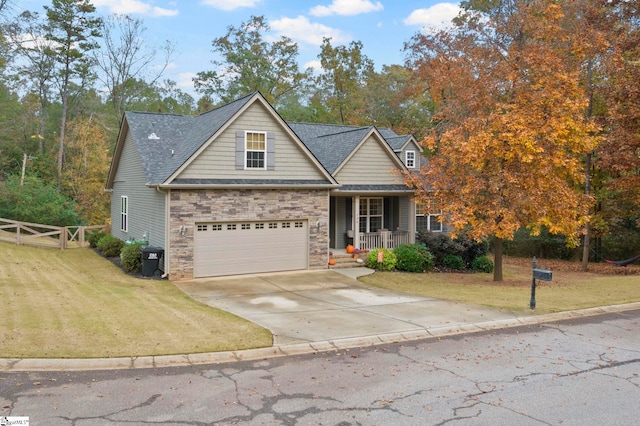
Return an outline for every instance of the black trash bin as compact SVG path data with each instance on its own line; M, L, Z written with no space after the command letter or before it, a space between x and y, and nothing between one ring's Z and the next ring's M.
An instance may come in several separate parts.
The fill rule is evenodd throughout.
M162 256L163 256L164 250L157 247L144 246L140 247L142 262L141 271L143 276L150 277L154 276L156 271L159 270L159 262Z

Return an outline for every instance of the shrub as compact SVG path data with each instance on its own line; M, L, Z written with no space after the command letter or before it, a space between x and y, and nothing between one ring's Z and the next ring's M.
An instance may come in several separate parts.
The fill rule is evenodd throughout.
M121 251L124 246L124 242L117 238L110 235L106 235L98 240L97 246L102 252L103 256L108 257L114 257L119 256Z
M494 269L494 265L491 259L486 256L481 256L474 259L471 266L474 271L479 271L487 273L491 273Z
M462 257L458 255L448 254L444 256L442 264L443 267L456 270L460 270L464 269L464 262Z
M391 250L381 248L372 250L367 257L366 266L373 269L378 269L384 271L390 271L394 269L397 262L397 258L395 254ZM379 250L383 252L383 262L378 264L378 254Z
M87 238L87 242L89 243L90 247L95 248L98 246L98 242L100 239L106 235L106 233L102 231L97 231L99 232L94 232L90 234Z
M19 176L11 176L4 182L0 182L0 217L26 222L58 226L64 226L81 225L81 220L74 210L75 202L62 194L56 185L35 177L26 176L21 187Z
M120 255L123 268L128 272L140 272L142 265L140 248L146 244L140 243L136 243L134 244L125 244L121 251Z
M401 245L395 248L394 252L397 258L397 262L396 267L398 270L410 272L422 272L432 270L433 266L433 255L428 251L424 245L418 244L404 244L406 245Z
M469 237L464 233L460 234L457 238L453 239L448 235L443 233L422 232L418 234L417 241L425 245L429 252L433 254L434 258L434 263L439 266L444 266L444 260L447 255L453 255L460 256L463 261L463 268L470 267L474 259L480 256L488 255L489 245L487 241L483 241L479 242Z

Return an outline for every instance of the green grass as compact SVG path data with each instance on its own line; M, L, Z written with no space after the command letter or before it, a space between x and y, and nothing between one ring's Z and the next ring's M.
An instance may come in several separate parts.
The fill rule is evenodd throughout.
M479 273L429 273L419 274L392 272L379 272L360 278L363 283L380 288L474 304L512 311L525 311L536 314L550 313L570 310L640 301L640 277L636 275L606 275L558 270L553 270L553 280L549 282L537 281L536 296L536 309L532 311L529 307L531 292L531 268L509 264L504 264L504 282L493 282L493 274Z
M231 314L194 301L168 281L135 278L127 275L110 262L88 249L71 249L63 251L58 249L17 245L0 241L0 298L3 306L0 324L0 358L28 358L33 357L58 358L107 357L159 355L209 352L271 346L272 334L265 329Z

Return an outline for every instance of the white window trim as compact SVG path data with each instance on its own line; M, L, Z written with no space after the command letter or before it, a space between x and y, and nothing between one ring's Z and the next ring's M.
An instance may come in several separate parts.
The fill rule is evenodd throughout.
M373 217L381 217L381 228L384 228L384 197L362 197L360 200L360 207L364 204L366 205L366 214L359 214L359 219L366 218L366 231L358 231L361 232L368 233L372 232L371 229L371 223L370 219ZM371 215L371 207L370 200L381 200L382 205L382 209L381 214L377 215ZM359 230L359 223L358 228Z
M438 221L438 219L442 214L442 210L438 213L434 213L426 211L425 205L423 204L416 203L416 217L426 217L427 219L426 224L427 222L427 227L426 231L431 232L444 232L444 228L443 223ZM432 220L437 221L439 225L439 229L433 230L431 227ZM417 231L424 231L424 229L421 229ZM417 225L417 219L416 222Z
M413 150L409 150L405 151L405 164L407 168L415 168L416 166L416 152ZM411 153L411 159L410 157L409 159L410 155Z
M121 218L121 231L126 232L128 232L128 213L129 209L128 196L121 196L121 210L120 214Z
M268 143L267 138L268 136L266 131L255 131L248 130L245 131L244 150L244 166L245 170L267 170L267 145ZM248 134L264 134L264 150L256 150L252 149L252 150L247 149L247 144L248 140L247 138ZM263 167L248 167L248 160L247 156L248 152L263 152L264 156L263 161Z

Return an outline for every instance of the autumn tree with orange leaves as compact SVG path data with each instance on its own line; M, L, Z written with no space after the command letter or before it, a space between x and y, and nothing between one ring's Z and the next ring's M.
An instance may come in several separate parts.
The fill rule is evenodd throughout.
M491 238L495 258L494 281L502 281L502 241L512 239L517 230L527 227L534 236L545 226L551 233L566 235L570 243L578 244L580 230L587 221L592 198L584 194L582 184L585 176L583 160L597 145L597 126L584 115L589 101L580 83L581 41L567 27L561 2L545 0L462 1L463 12L457 19L455 28L433 34L417 34L408 45L409 64L426 84L430 95L436 105L433 129L422 142L428 154L428 165L417 174L405 174L406 183L415 188L417 201L426 201L433 197L442 201L447 213L446 221L458 232L464 230L475 239Z
M608 107L606 126L608 133L606 139L599 147L597 151L598 166L604 170L607 176L606 187L608 191L606 203L608 208L607 223L612 224L619 222L624 218L639 218L640 204L640 4L636 1L611 0L607 2L608 16L614 19L614 24L609 25L611 33L612 46L611 50L613 58L607 65L607 85L604 92ZM640 228L640 221L636 227ZM637 254L631 252L629 256Z

